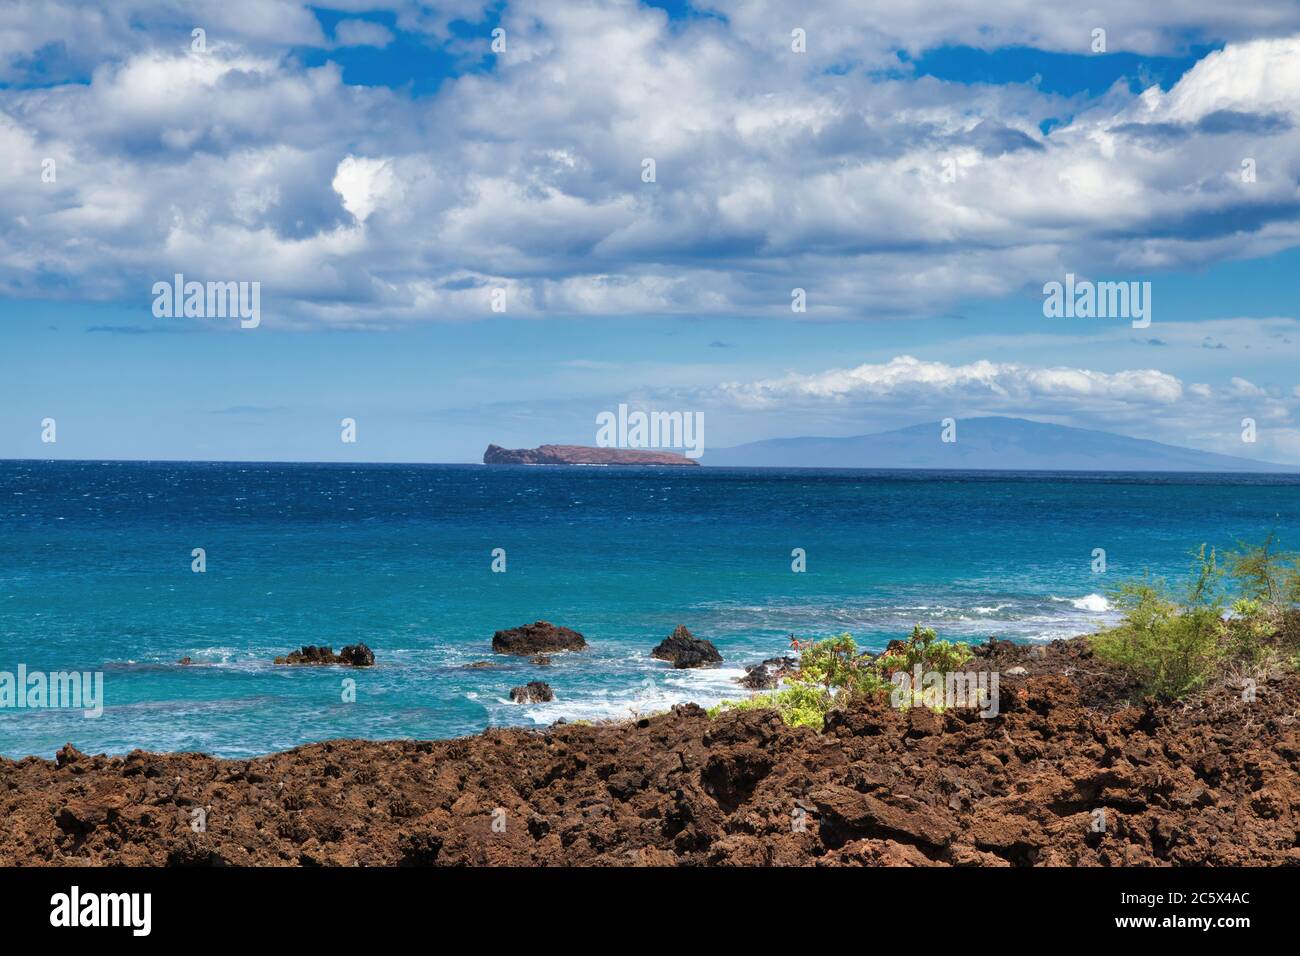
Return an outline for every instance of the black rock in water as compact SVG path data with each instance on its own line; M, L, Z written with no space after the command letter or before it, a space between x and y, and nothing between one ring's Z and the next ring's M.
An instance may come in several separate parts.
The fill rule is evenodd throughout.
M530 656L561 651L575 651L586 647L587 643L581 633L571 629L554 625L544 621L538 621L532 624L495 632L492 642L493 649L496 653Z
M537 703L548 702L554 700L554 694L551 688L547 683L539 681L532 681L528 684L510 689L511 700L517 703Z
M746 688L757 690L771 689L776 687L782 678L798 669L798 659L791 657L779 657L769 659L757 664L746 667L746 675L737 681Z
M375 661L373 652L363 643L344 647L339 654L335 654L329 646L304 645L300 650L292 652L288 655L275 658L275 664L320 665L340 664L360 667L373 665Z
M671 662L674 668L682 669L715 665L723 661L723 657L710 641L694 637L684 625L679 625L670 636L664 639L650 654L654 658Z

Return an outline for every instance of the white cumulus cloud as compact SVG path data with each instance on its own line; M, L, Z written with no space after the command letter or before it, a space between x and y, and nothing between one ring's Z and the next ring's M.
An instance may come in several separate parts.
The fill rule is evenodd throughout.
M360 222L365 222L378 205L393 195L398 190L390 161L382 159L348 156L340 162L331 186L341 196L344 207Z

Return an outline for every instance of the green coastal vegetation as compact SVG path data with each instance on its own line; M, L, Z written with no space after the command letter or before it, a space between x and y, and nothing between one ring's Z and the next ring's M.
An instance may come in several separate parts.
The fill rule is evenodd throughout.
M1194 553L1192 573L1178 586L1150 576L1124 582L1110 592L1111 603L1124 614L1120 624L1086 638L1097 658L1132 678L1139 694L1167 701L1182 698L1217 682L1258 678L1278 669L1300 669L1300 554L1281 550L1274 532L1258 544L1241 543L1221 560L1214 549L1202 544ZM870 696L887 696L894 690L893 675L920 667L921 671L956 672L964 669L973 656L968 644L938 639L935 630L916 625L907 640L893 641L880 656L861 652L848 632L821 640L801 641L792 637L792 647L799 651L798 669L786 676L782 686L744 699L724 701L709 711L711 717L732 710L775 709L786 724L822 730L828 713ZM923 705L919 693L904 703Z
M851 634L845 633L826 639L802 642L794 639L791 644L800 651L798 670L787 677L787 686L740 701L725 701L710 710L710 715L715 716L723 711L774 708L788 725L822 729L826 715L833 709L845 707L865 697L889 694L893 687L892 676L899 671L911 672L918 664L923 671L955 671L963 669L972 656L971 647L965 643L940 640L934 630L917 624L907 640L892 642L887 650L878 656L860 653Z
M1181 698L1220 679L1256 678L1278 668L1300 668L1300 618L1295 607L1300 601L1300 555L1280 550L1275 534L1270 533L1261 544L1241 543L1220 562L1214 549L1203 545L1196 551L1191 575L1180 588L1157 578L1126 582L1113 592L1112 600L1124 613L1123 623L1089 638L1094 652L1101 659L1122 669L1138 681L1144 693L1165 700Z

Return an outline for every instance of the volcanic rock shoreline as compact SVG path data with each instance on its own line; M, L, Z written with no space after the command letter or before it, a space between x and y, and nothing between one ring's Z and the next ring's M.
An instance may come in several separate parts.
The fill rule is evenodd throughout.
M439 741L327 741L252 760L135 751L125 757L88 756L66 746L55 759L0 760L0 865L981 865L1297 865L1300 803L1300 678L1293 672L1260 679L1253 700L1226 682L1182 702L1130 704L1133 687L1075 639L1033 649L1000 641L977 647L975 664L1001 672L998 716L987 720L970 711L893 710L885 700L832 714L823 733L785 726L771 710L729 712L712 719L695 704L636 721L594 725L558 724L546 730L493 729L472 737ZM206 831L191 829L197 807L206 812Z

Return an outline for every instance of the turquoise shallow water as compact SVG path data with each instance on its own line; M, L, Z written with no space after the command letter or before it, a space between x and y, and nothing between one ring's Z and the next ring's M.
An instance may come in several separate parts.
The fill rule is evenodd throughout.
M448 737L497 725L630 716L691 699L705 704L733 695L740 666L784 651L791 632L805 638L847 631L874 649L921 621L949 638L1042 640L1084 632L1113 619L1103 596L1123 576L1184 573L1188 552L1202 541L1224 548L1277 527L1286 545L1300 546L1300 479L1293 477L1083 475L450 466L0 462L0 669L103 671L106 709L96 720L75 711L0 709L0 754L48 756L68 740L85 751L202 750L228 756L263 753L331 737ZM592 647L546 668L504 658L500 669L466 669L468 663L491 658L492 631L542 618L582 630ZM674 672L647 654L679 622L716 643L727 663L714 671ZM374 648L379 664L366 671L275 667L271 659L305 643L342 645L360 640ZM551 682L558 700L534 707L508 703L508 689L532 678ZM1109 572L1097 576L1090 568L1093 548L1106 549ZM207 573L191 573L191 549L206 548ZM807 573L791 573L791 549L807 550ZM491 573L491 551L506 549L508 572ZM342 701L343 678L357 679L357 701Z

